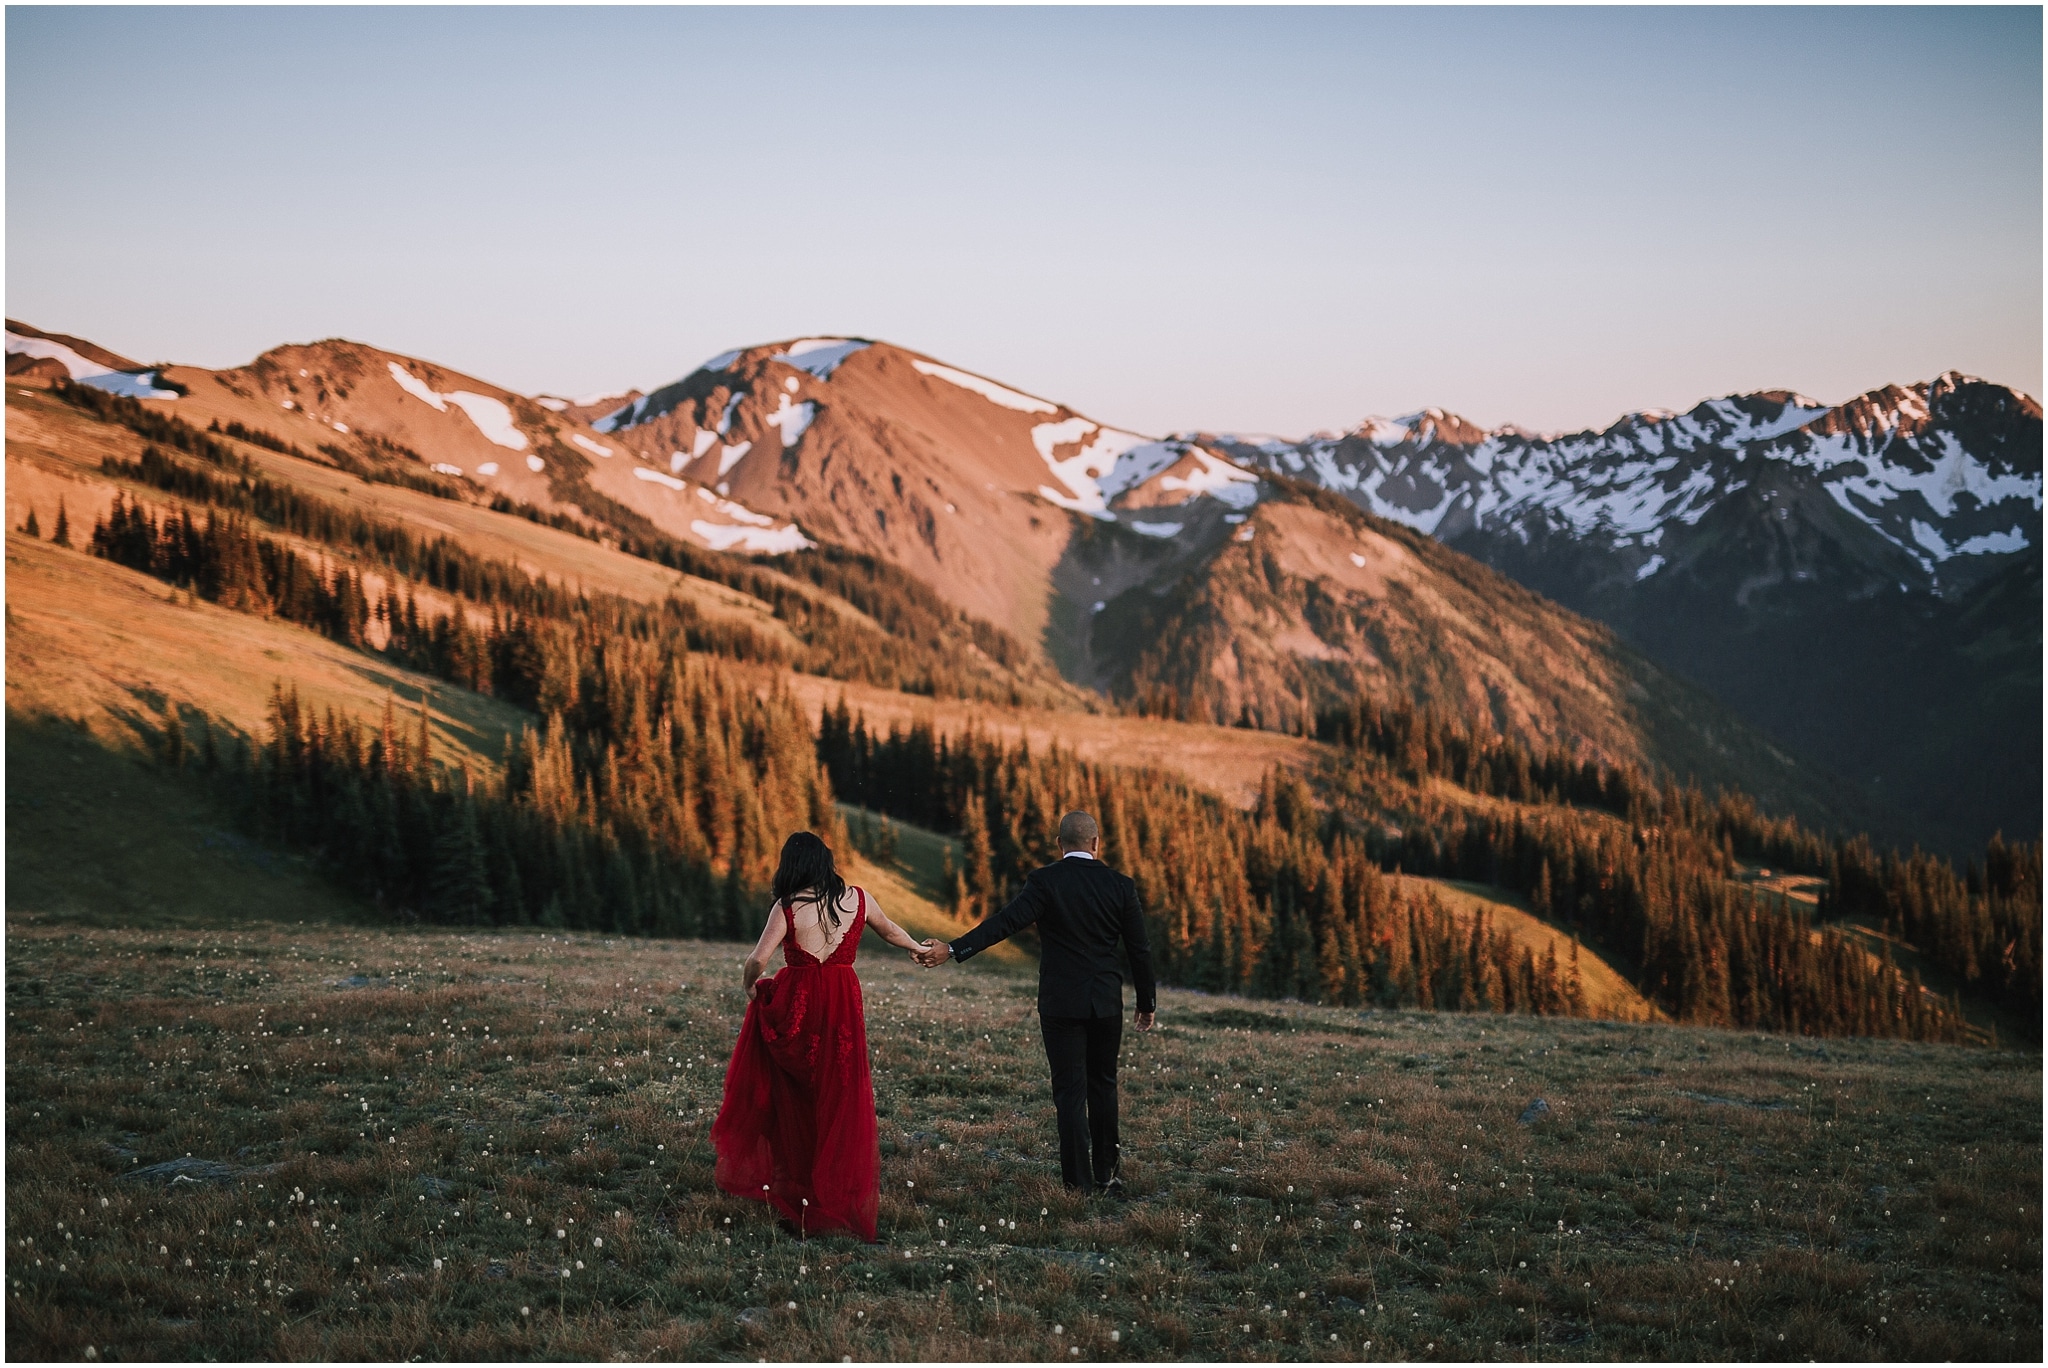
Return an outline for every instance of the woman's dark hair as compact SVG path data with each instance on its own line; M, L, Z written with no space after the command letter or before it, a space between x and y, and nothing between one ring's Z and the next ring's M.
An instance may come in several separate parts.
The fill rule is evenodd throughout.
M773 894L778 901L792 908L796 899L807 895L836 930L840 920L839 907L847 886L836 870L831 849L814 833L802 831L790 836L785 842L772 886Z

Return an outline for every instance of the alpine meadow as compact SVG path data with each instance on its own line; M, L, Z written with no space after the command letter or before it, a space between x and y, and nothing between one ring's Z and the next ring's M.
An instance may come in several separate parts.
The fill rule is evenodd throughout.
M11 9L6 446L6 1354L21 1361L2040 1361L2044 1353L2039 10L1188 8L155 9Z

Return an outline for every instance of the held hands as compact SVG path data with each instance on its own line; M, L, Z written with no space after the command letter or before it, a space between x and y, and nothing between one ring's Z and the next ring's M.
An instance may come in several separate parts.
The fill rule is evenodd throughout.
M914 961L922 967L935 968L947 962L951 957L950 945L935 939L927 938L921 948L915 948L910 952Z

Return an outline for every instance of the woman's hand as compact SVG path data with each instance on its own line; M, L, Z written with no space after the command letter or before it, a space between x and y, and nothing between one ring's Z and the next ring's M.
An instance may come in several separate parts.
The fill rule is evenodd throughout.
M752 978L745 986L746 996L750 1002L756 1000L763 984L772 980L772 976Z

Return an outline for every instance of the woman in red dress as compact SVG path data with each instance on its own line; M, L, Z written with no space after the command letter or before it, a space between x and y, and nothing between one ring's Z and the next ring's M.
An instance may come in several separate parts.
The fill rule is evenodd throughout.
M710 1135L716 1152L715 1183L725 1192L769 1203L787 1223L806 1234L843 1229L874 1242L879 1188L879 1149L861 986L852 966L863 929L872 929L891 944L912 952L922 946L884 915L865 890L844 884L822 839L801 831L786 841L773 886L775 900L761 938L745 962L743 981L750 1002L727 1073L723 1103ZM786 968L770 978L761 976L778 944L783 948Z

